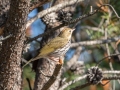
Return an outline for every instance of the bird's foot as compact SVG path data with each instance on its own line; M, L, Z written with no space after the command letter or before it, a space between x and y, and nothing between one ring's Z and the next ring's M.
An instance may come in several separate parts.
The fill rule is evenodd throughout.
M63 58L62 60L60 57L51 57L48 59L55 61L57 65L58 64L61 64L62 66L63 62Z
M63 65L62 64L64 63L63 60L64 59L59 59L59 64Z

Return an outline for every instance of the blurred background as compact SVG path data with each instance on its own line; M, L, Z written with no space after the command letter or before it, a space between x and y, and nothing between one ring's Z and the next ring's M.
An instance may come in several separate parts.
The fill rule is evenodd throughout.
M119 18L117 18L112 9L106 6L107 7L103 7L101 11L97 13L78 22L75 26L76 29L74 33L73 32L72 43L77 42L81 42L85 41L86 43L90 41L91 40L97 41L101 39L105 39L117 37L120 35L120 23ZM79 74L75 74L70 70L65 71L62 76L62 78L67 78L67 81L73 80L77 77L84 74L88 68L92 67L90 66L95 66L101 59L108 56L112 54L118 54L120 50L119 41L120 43L119 39L117 42L113 42L108 44L101 44L89 45L85 44L78 47L71 48L67 53L65 57L65 65L62 67L65 67L66 63L70 60L76 55L77 63L78 61L81 65L81 69ZM89 11L90 13L90 7L91 5L93 10L97 9L100 5L104 4L108 4L108 3L113 6L118 15L120 15L120 1L118 0L84 0L86 1L81 4L77 5L75 12L73 15L73 19L88 13ZM120 68L120 58L119 56L115 56L113 57L104 59L100 64L99 67L103 69L101 70L119 70ZM44 33L45 28L45 24L40 20L42 19L37 19L26 31L26 36L32 38L40 34ZM81 90L120 90L120 84L117 80L113 80L108 83L107 84L102 86L103 85L98 84L96 87L96 85L92 85L87 87ZM35 73L31 68L29 65L24 69L23 75L24 81L23 87L24 85L24 90L29 90L29 89L28 83L26 79L27 77L30 81L30 83L32 86L34 85ZM29 48L27 50L24 54L25 59L28 60L29 60L30 57L34 56L34 54L36 54L31 52L39 48L39 43L35 41L34 41L29 44ZM41 9L45 9L50 7L50 3L47 3L42 7L34 9L28 16L28 20L36 15ZM72 85L65 89L66 90L71 90L69 89L78 85L82 84L86 82L86 80L81 81L83 82L78 82ZM104 84L107 82L108 82L108 80L101 82ZM42 40L40 39L42 38L38 38L38 41ZM110 62L113 65L111 66L110 67Z

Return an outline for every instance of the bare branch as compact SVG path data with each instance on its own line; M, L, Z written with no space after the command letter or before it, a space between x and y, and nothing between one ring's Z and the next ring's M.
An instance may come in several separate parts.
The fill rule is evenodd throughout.
M31 25L34 21L46 15L47 14L51 13L52 12L57 11L61 9L74 4L75 2L76 4L76 1L79 3L79 2L83 1L83 0L69 0L71 1L67 0L69 1L64 1L64 2L54 6L50 8L40 12L34 17L29 20L26 25L26 28Z
M84 84L83 84L69 90L79 90L86 87L93 84L90 83L88 82ZM119 75L118 77L104 77L103 80L116 80L120 79Z
M105 32L101 29L97 27L85 26L81 26L80 29L87 29L99 32L103 33Z
M105 57L100 60L96 66L97 66L105 59L109 57L117 56L120 55L120 53L116 54L112 54L109 56Z
M113 11L117 17L118 18L120 18L116 11L115 10L112 6L113 5L108 4L104 4L102 5L99 7L97 7L99 8L93 11L94 12L90 12L87 14L82 15L84 16L80 16L80 17L69 22L70 24L75 23L79 21L80 21L80 20L93 15L99 11L102 7L106 6L111 7Z
M104 44L118 41L120 38L120 36L117 36L119 37L115 37L106 39L97 40L85 41L74 43L71 44L71 48L80 46L84 46L93 45Z
M82 47L77 47L76 51L75 52L75 53L72 58L68 61L67 62L64 68L63 69L64 72L70 68L74 63L75 65L75 63L78 59L82 50ZM78 62L77 61L77 63L78 63Z
M120 17L116 11L113 7L113 6L109 4L105 4L102 6L107 6L111 7L111 8L115 14L117 18L119 18L120 20Z
M23 58L22 57L22 62L27 63L28 61ZM29 66L32 67L32 64L30 63L29 62Z
M86 78L88 76L86 75L82 76L81 76L77 78L76 79L64 84L64 85L59 88L58 90L63 90L70 85L76 82Z
M76 80L69 81L69 82L64 84L64 85L59 88L59 90L63 90L67 87L70 86L70 85L82 80L82 79L86 79L87 75L83 75L85 76L81 76L75 79ZM79 90L86 87L87 86L92 85L92 84L88 82L88 83L83 84L69 90ZM115 80L120 79L120 77L118 76L114 76L116 77L113 76L111 77L103 77L102 81L103 80ZM103 71L103 74L120 74L120 71Z
M25 42L28 43L32 42L32 41L44 36L49 34L54 31L59 29L61 27L65 25L63 24L62 24L54 28L52 28L52 29L45 32L44 33L32 38Z
M48 90L55 81L56 80L59 73L61 69L62 65L59 65L57 64L54 70L53 74L47 82L43 87L41 90Z
M113 71L103 71L103 74L120 74L120 71L116 70L111 70Z
M84 84L71 89L69 90L79 90L88 86L92 84L88 82Z
M31 1L30 9L29 10L31 11L36 8L42 6L44 4L49 2L51 0L37 0L39 1L33 0L35 1Z
M1 41L5 40L11 37L12 35L11 34L5 37L1 37L0 40Z
M114 76L110 77L104 77L103 80L116 80L120 79L120 76Z

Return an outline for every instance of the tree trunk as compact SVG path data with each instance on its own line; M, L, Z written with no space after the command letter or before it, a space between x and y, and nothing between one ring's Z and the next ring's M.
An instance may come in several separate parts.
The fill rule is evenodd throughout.
M6 25L5 27L3 36L6 36L11 34L12 36L6 40L5 39L2 43L2 48L0 52L0 90L20 90L21 88L21 80L22 82L21 73L22 73L21 68L21 57L22 49L24 44L25 36L25 28L27 17L27 16L29 9L29 2L31 1L27 0L11 0L10 9L8 15L8 21L7 19Z

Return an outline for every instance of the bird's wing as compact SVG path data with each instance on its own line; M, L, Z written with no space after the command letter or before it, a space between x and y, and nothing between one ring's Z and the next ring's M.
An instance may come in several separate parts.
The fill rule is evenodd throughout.
M63 38L59 37L57 37L55 38L48 43L47 45L52 48L58 49L63 47L68 43L68 39Z
M49 54L60 48L64 47L68 42L68 40L60 37L57 37L53 39L44 46L43 47L40 51L40 55L39 53L40 56L44 56Z

